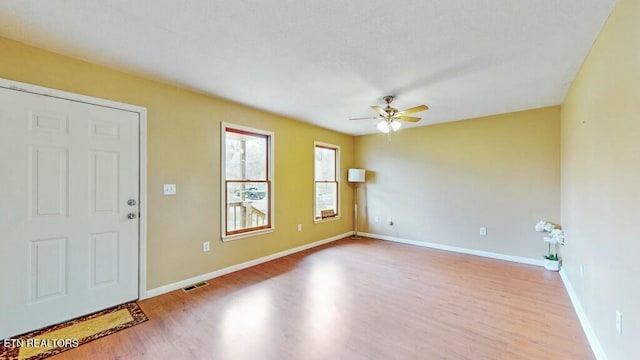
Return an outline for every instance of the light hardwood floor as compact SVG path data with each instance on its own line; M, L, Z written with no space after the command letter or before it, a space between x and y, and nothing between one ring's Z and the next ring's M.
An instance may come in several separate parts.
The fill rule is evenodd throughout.
M211 280L208 286L187 293L177 291L139 302L150 321L60 354L52 359L492 359L594 359L559 275L538 267L370 239L346 239Z

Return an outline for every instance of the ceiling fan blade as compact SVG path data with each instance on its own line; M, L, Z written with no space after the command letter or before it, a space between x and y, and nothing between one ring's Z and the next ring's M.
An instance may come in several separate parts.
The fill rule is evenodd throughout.
M351 118L348 120L361 120L374 119L378 119L378 117L363 117L361 118Z
M398 112L398 115L407 115L413 113L424 111L429 109L428 106L424 105L419 105L421 106L418 106L411 108Z
M397 116L393 118L395 119L410 122L416 122L422 119L418 117L401 116Z
M381 114L382 116L387 117L388 115L387 113L382 107L378 106L371 106L371 108L375 110Z

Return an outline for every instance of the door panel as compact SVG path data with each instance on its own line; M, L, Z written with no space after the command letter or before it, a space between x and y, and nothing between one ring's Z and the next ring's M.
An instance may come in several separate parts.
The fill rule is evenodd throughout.
M30 285L30 294L29 299L31 303L42 302L57 297L66 296L66 291L67 265L66 252L67 238L58 238L54 239L34 240L29 243L29 257L28 262L29 266L28 273L31 275L28 280Z
M119 181L120 175L119 156L119 152L110 152L100 151L98 152L92 152L91 156L90 187L92 203L91 208L94 214L113 214L118 212L119 194Z
M138 271L139 221L126 217L129 212L138 213L138 205L130 206L126 203L131 198L139 202L139 113L46 96L0 88L0 209L0 274L7 274L0 296L0 339L10 337L138 298Z
M32 200L33 217L50 216L66 216L68 207L68 185L67 176L68 172L67 163L68 156L67 149L63 148L43 147L30 148L30 157L31 163L30 170L27 181L31 184L29 196Z
M119 242L119 234L116 232L110 232L108 233L92 234L90 238L90 253L91 259L90 263L91 277L91 282L90 286L94 287L110 285L118 282L119 275L118 262L119 258L118 254Z
M37 132L52 133L68 133L68 120L66 116L58 114L47 114L31 111L31 124L30 130Z
M111 138L113 140L118 140L120 132L120 125L116 122L101 120L91 120L91 135L95 137Z

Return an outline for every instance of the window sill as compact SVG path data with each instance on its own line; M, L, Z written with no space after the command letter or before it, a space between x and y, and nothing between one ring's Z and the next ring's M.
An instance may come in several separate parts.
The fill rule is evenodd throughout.
M264 229L248 232L238 234L230 235L223 235L222 237L222 241L224 242L236 240L251 237L262 235L266 234L273 233L274 229L273 227L269 229Z
M338 216L334 216L336 217L331 217L323 219L314 219L314 224L329 222L338 220L342 217Z

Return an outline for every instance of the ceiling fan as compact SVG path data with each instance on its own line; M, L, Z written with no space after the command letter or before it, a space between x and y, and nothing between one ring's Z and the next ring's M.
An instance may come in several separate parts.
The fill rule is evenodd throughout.
M382 99L387 103L386 107L375 106L371 106L371 108L377 111L379 115L375 117L354 118L348 119L351 120L380 119L380 121L377 125L377 128L384 133L388 133L392 130L397 131L402 125L400 121L416 122L422 119L419 117L406 116L406 115L427 110L429 106L421 105L401 111L390 106L390 103L394 100L394 96L386 96Z

